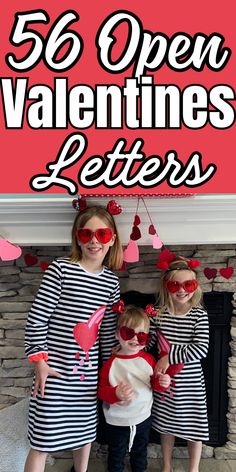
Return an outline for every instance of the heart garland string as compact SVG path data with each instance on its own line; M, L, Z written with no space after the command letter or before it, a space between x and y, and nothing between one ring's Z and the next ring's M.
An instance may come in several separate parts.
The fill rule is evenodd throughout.
M141 198L146 210L147 214L149 218L150 223L148 231L149 234L153 236L153 238L152 245L154 249L160 249L163 245L163 243L159 237L159 236L154 225L151 217L146 204L146 203L142 196Z

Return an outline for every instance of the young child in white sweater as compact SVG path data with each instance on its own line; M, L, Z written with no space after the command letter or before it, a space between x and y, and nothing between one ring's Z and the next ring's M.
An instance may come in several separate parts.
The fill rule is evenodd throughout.
M103 401L103 409L106 421L108 446L108 472L124 472L124 458L128 448L130 455L130 463L132 472L145 472L147 465L147 448L151 423L151 411L153 399L152 389L163 391L169 388L170 376L164 373L154 378L154 369L156 362L153 356L143 351L149 339L149 318L143 309L128 305L123 313L119 314L116 336L120 344L120 350L105 363L100 372L98 396Z

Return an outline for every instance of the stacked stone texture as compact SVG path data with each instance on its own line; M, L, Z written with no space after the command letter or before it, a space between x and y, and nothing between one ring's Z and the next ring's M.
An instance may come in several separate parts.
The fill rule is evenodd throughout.
M69 247L55 247L24 247L22 256L18 260L6 262L0 261L0 396L0 409L15 403L29 395L31 387L33 371L24 354L24 329L28 312L39 286L43 273L41 266L42 262L49 263L58 256L68 255ZM198 259L201 263L199 270L199 280L204 292L218 291L225 292L233 292L233 315L231 321L231 354L228 366L228 391L229 401L227 418L228 422L228 441L224 446L213 449L208 446L204 448L203 455L210 458L213 454L218 459L236 459L236 249L235 245L202 245L196 246L168 246L169 250L186 257ZM133 290L152 294L157 292L160 274L156 266L159 251L155 250L150 246L139 246L140 261L126 266L126 270L118 273L120 279L122 292ZM235 271L232 277L228 280L219 275L219 268L234 267ZM208 280L205 276L203 271L205 267L218 269L218 273L214 280ZM31 266L26 265L24 257L27 253L37 257L37 263ZM149 457L158 457L160 453L158 445L149 445ZM175 448L176 457L184 456L185 448ZM96 445L94 453L98 454L99 450Z

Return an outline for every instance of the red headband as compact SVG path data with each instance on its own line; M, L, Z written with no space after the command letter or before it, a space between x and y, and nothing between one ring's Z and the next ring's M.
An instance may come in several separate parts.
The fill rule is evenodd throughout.
M77 199L72 200L72 204L73 208L80 212L86 209L87 208L87 204L85 196L78 195ZM110 200L107 205L106 209L110 215L117 215L121 213L122 211L122 207L114 200Z
M125 305L123 300L119 300L119 301L112 305L112 310L114 313L121 314L125 312ZM153 304L148 304L144 310L147 316L149 317L156 316L158 312L157 309L155 309Z
M169 269L169 265L174 261L185 261L188 267L186 267L187 271L189 269L193 270L197 267L200 266L200 262L198 260L188 259L184 257L180 256L177 255L171 252L167 249L163 249L160 253L157 263L157 267L161 270L171 270L186 269L183 267L176 267L172 269Z

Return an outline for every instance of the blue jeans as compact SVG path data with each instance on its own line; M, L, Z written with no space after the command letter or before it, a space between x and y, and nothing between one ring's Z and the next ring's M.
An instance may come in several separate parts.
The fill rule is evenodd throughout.
M108 472L123 472L125 467L124 460L129 443L130 435L130 426L114 426L106 423L107 432L108 452ZM132 472L145 472L147 467L147 449L151 424L151 416L144 421L136 426L136 433L130 453L130 463Z

